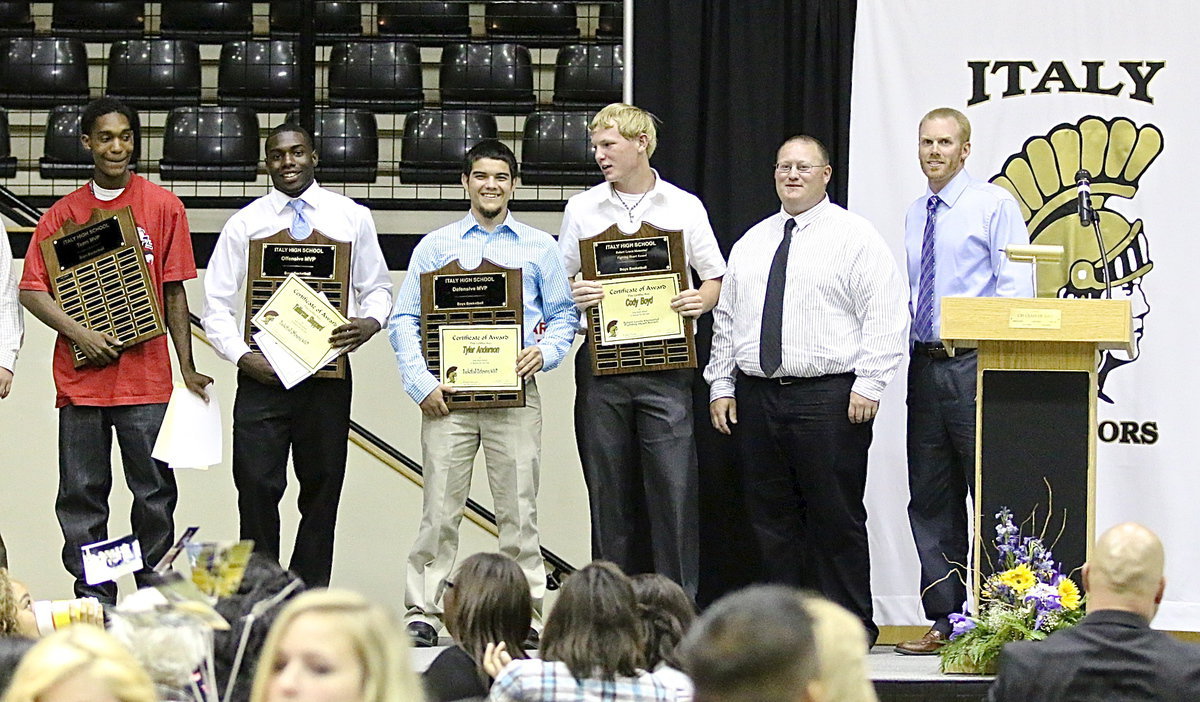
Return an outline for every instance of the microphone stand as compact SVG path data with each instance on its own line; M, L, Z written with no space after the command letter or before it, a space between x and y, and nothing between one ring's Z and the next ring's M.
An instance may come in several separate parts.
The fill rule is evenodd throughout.
M1111 281L1110 277L1109 264L1102 235L1098 215L1097 217L1093 211L1092 216L1092 226L1094 231L1100 254L1100 260L1102 264L1102 276L1105 287L1105 299L1112 299L1111 294Z

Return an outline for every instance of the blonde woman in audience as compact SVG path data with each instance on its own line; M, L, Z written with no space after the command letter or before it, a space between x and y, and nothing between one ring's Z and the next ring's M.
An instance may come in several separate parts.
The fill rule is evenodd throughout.
M77 702L82 699L91 702L156 702L154 687L149 677L126 648L114 638L96 626L81 624L58 631L42 639L24 655L14 674L3 702Z
M867 650L867 634L860 619L841 606L818 596L810 595L805 598L805 607L813 621L813 631L818 657L818 680L823 699L832 702L879 702L874 688L868 676L865 657Z
M293 599L282 611L270 630L257 665L250 702L424 702L417 676L410 665L407 639L390 612L349 590L327 589L307 592Z

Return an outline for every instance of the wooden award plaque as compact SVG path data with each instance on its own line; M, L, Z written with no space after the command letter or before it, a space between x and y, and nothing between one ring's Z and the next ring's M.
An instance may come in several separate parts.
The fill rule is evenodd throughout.
M53 296L64 311L87 329L108 334L118 339L125 348L166 333L161 306L147 266L131 208L127 206L118 210L96 209L82 226L68 220L58 232L40 243L41 252L50 277ZM87 358L77 346L72 344L75 368L88 364Z
M636 233L625 234L615 224L597 236L579 241L582 274L585 279L606 282L658 274L676 275L679 291L688 288L689 280L681 231L665 230L644 222ZM684 319L682 334L675 337L648 341L635 341L605 345L598 304L587 310L587 335L590 345L593 374L610 375L697 367L693 321Z
M442 354L441 327L449 326L519 325L523 339L523 286L521 269L506 268L485 259L477 268L467 271L455 260L434 271L422 273L420 282L422 351L429 370L442 384L447 381L441 377ZM525 392L522 384L517 390L473 390L462 388L444 397L450 409L504 408L525 406Z
M352 292L350 288L350 260L352 249L352 243L330 239L315 229L302 241L294 240L286 229L271 236L250 241L246 288L245 339L253 352L261 352L252 337L254 331L251 320L290 274L295 273L319 293L324 293L330 303L344 315L348 316L348 301ZM319 378L346 378L346 359L343 353L313 375Z

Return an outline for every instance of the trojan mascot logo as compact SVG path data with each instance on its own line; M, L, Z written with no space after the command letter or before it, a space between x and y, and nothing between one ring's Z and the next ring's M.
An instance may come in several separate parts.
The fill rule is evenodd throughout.
M1104 388L1108 372L1138 359L1145 318L1150 310L1142 289L1142 279L1153 267L1141 218L1132 223L1110 205L1136 195L1141 177L1163 149L1162 132L1150 123L1140 128L1126 118L1116 118L1108 121L1089 115L1075 124L1060 124L1045 135L1029 138L1020 153L1012 155L992 182L1010 191L1017 199L1033 243L1064 247L1062 262L1038 264L1038 295L1065 298L1101 298L1104 294L1103 260L1107 259L1113 299L1130 299L1133 313L1134 351L1131 357L1122 352L1104 351L1098 372L1099 398L1112 403ZM1105 256L1101 257L1094 229L1081 226L1076 209L1076 172L1082 168L1092 173L1091 201L1099 221Z

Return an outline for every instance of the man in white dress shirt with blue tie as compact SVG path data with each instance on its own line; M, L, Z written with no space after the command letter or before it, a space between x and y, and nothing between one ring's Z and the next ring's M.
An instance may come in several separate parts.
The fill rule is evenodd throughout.
M921 565L920 589L924 614L934 623L923 637L896 645L897 654L930 655L946 642L951 631L948 615L959 611L966 599L967 523L966 497L974 484L977 357L974 349L961 349L951 358L940 339L940 301L943 296L990 297L1033 297L1032 278L1028 267L1008 262L1003 249L1010 244L1029 244L1028 233L1015 199L1003 188L972 178L963 168L970 151L971 126L965 115L951 108L938 108L926 114L919 125L919 159L929 184L926 193L911 204L904 220L912 317L909 378L907 446L910 490L909 518Z
M279 560L280 524L278 506L286 487L289 448L300 489L298 501L301 517L289 567L310 587L328 586L332 564L335 524L345 470L351 394L349 359L345 378L311 377L286 390L263 354L251 350L244 337L240 318L244 308L243 283L246 279L250 240L267 238L286 228L295 241L307 240L315 229L326 237L351 243L348 311L349 323L331 330L330 344L353 352L380 330L391 308L390 278L370 212L349 198L322 188L314 181L317 158L310 133L295 124L282 124L271 131L267 139L265 164L274 189L243 208L225 224L208 265L205 281L206 307L203 323L208 337L220 355L239 366L238 389L234 407L233 474L238 493L241 538L255 540L255 550Z
M715 309L712 354L704 375L710 386L710 416L715 429L734 436L740 461L747 511L764 571L757 579L815 589L860 617L872 643L879 634L873 616L864 494L872 425L881 395L904 357L906 325L903 282L889 249L870 222L830 202L825 192L832 172L826 147L810 136L789 138L779 149L774 170L781 210L749 229L732 248L720 301Z

